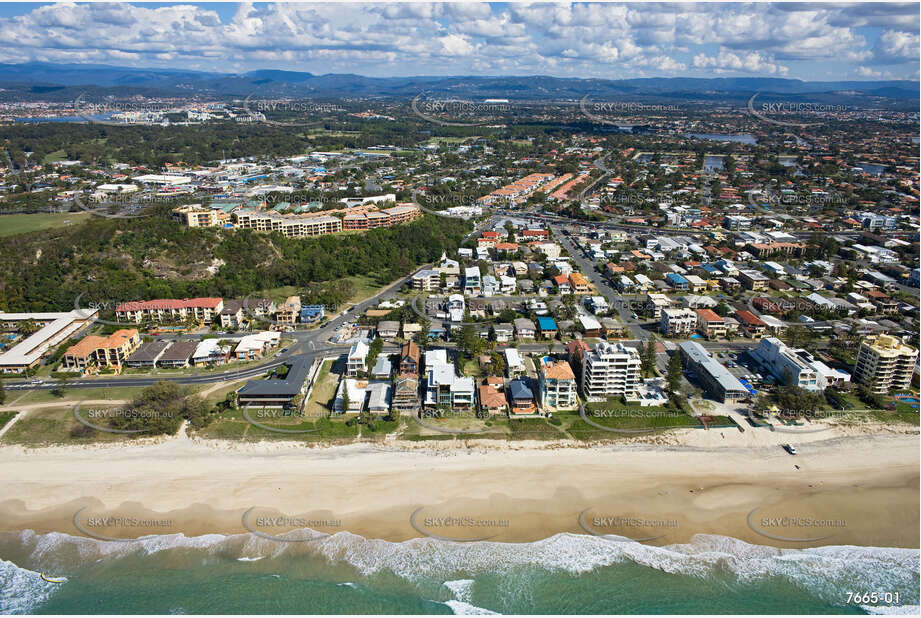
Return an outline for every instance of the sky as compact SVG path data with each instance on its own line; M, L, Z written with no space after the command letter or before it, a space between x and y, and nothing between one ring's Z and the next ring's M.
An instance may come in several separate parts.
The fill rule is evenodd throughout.
M18 63L34 61L184 69L237 73L260 69L298 70L316 74L351 73L378 77L424 75L546 75L587 78L688 77L778 77L817 81L840 80L919 79L919 3L764 3L742 4L700 3L345 3L325 2L321 4L227 3L0 3L0 63Z

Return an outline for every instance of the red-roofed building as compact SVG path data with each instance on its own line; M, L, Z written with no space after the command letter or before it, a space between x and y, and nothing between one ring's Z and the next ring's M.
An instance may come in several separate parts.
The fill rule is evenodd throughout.
M713 339L721 336L725 336L727 328L724 319L710 309L696 309L697 319L697 329L709 339Z
M756 316L751 311L745 310L736 311L735 317L739 320L741 330L747 335L753 338L763 336L767 326L766 323Z
M164 322L184 322L191 317L201 323L211 323L216 315L223 309L223 299L211 297L187 299L161 299L146 301L133 301L119 305L116 309L116 315L119 321L139 323L146 321L159 323Z

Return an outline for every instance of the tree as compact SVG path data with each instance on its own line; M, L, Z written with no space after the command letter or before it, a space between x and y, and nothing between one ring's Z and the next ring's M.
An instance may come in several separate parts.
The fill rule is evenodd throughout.
M683 363L680 352L676 349L672 354L669 360L667 370L667 385L670 393L678 393L680 388L681 380L683 372Z
M341 400L342 412L345 413L348 411L350 403L347 384L343 383L343 390Z
M641 369L646 376L654 373L656 365L656 346L654 338L651 337L647 342L646 348L641 360Z
M6 395L5 388L2 382L0 382L0 405L2 405L6 400Z

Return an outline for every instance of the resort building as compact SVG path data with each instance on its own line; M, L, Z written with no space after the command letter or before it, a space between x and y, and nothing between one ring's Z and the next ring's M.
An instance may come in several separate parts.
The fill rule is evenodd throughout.
M750 354L769 370L779 383L788 386L795 386L812 391L820 391L830 386L836 386L841 383L850 381L850 375L844 372L830 368L804 349L792 349L778 339L769 337L761 340L757 348Z
M98 314L97 308L56 313L12 313L0 312L0 323L5 331L17 331L27 322L38 327L36 331L25 336L0 355L0 372L7 373L22 372L38 365L42 357L52 351L55 347L76 336L94 322Z

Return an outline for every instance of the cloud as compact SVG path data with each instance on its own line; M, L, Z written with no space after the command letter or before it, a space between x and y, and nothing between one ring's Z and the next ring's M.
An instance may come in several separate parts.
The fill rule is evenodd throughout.
M919 30L916 4L870 4L852 5L812 3L688 4L574 3L509 4L408 2L387 4L243 3L224 21L208 4L157 5L108 3L23 5L19 15L0 19L0 59L9 62L29 61L130 63L136 66L173 67L223 71L273 67L318 72L345 72L385 75L543 73L596 77L681 74L690 70L692 75L729 74L791 76L818 80L830 73L871 76L873 65L886 64L893 77L914 79L918 72Z

